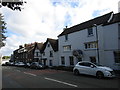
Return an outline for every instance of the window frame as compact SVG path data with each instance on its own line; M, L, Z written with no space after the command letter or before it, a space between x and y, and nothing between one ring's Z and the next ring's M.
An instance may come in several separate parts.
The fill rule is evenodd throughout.
M53 51L52 50L48 53L50 53L50 57L53 57Z
M87 29L88 37L91 36L93 36L94 35L93 30L93 28L91 27Z
M63 56L61 56L61 65L65 65L65 57Z
M68 34L66 34L65 37L65 41L68 41Z
M71 51L71 45L65 45L67 46L63 46L63 51Z
M69 61L71 66L75 65L74 64L74 57L73 56L69 56ZM71 62L71 60L72 60L72 61Z
M96 41L92 42L90 42L84 43L85 50L86 49L98 49L98 42Z
M114 59L115 63L119 63L120 65L120 51L115 51L113 53L114 55Z

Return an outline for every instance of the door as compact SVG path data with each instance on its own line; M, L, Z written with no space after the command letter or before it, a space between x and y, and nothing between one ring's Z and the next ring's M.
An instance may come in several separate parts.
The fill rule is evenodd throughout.
M49 65L52 66L52 60L49 60Z

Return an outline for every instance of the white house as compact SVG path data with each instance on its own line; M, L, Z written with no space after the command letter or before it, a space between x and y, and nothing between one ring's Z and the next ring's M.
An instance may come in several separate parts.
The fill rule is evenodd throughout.
M42 63L42 53L43 43L37 43L36 41L35 46L33 52L34 53L34 57L32 58L34 58L34 62L37 62Z
M74 26L69 28L65 28L63 32L58 36L59 44L59 63L60 65L69 66L73 66L79 61L89 61L103 65L108 66L114 69L118 70L119 69L120 71L120 13L114 14L111 12L109 13L104 15L90 20Z
M58 56L59 58L58 54L59 56L58 49L58 40L54 39L47 38L46 42L44 43L44 47L42 56L43 62L44 63L48 66L57 66L59 65L58 61L59 63L59 59Z

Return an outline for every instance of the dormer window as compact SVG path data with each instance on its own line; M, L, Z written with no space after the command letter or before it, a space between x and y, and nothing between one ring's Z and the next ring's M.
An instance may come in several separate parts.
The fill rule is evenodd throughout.
M93 36L93 28L91 27L92 28L88 28L88 36Z
M66 34L65 37L65 41L68 41L68 34Z

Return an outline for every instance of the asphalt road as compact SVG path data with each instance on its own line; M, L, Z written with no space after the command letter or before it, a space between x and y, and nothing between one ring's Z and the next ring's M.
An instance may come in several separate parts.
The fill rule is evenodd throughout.
M96 77L83 75L76 76L71 72L56 70L47 69L41 70L37 70L26 68L19 67L7 66L3 66L2 69L2 88L119 88L119 79L117 78L109 79L111 78L97 79Z

